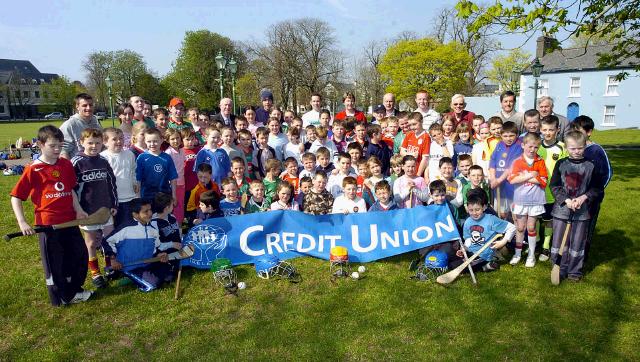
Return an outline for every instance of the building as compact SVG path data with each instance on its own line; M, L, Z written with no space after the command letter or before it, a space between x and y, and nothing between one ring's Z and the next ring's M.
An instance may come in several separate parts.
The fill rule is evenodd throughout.
M639 60L627 59L617 68L598 68L598 54L611 51L612 45L598 45L585 47L553 50L554 39L540 36L537 40L536 56L544 67L539 80L537 96L551 96L554 100L554 112L566 116L570 121L579 115L586 115L592 118L598 129L639 127L640 102L634 101L635 96L640 92L640 79L633 69L633 64ZM522 111L532 108L534 99L533 90L534 80L530 67L522 72L520 96L518 102L518 109ZM632 75L623 81L618 81L615 76L622 71L627 71Z
M41 108L46 105L46 96L41 88L43 84L50 83L53 79L58 78L58 74L46 73L40 72L30 61L22 60L0 59L0 119L23 118L35 118L40 116L44 112Z

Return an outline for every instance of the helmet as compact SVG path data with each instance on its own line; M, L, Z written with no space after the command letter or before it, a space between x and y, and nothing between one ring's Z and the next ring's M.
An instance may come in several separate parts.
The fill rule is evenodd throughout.
M332 276L339 277L346 277L350 275L350 269L348 251L346 247L340 246L335 246L330 249L330 269Z
M415 276L418 280L423 281L434 279L443 274L447 272L448 268L448 257L446 253L442 251L438 250L433 250L425 256L424 264L420 267L418 269Z
M227 293L234 294L237 290L237 276L232 268L232 264L230 260L226 258L220 258L213 261L211 265L211 270L213 274L215 281L222 285Z
M255 260L255 267L258 277L265 279L280 277L287 279L293 282L299 282L300 277L293 266L293 265L285 261L280 260L276 255L265 255Z

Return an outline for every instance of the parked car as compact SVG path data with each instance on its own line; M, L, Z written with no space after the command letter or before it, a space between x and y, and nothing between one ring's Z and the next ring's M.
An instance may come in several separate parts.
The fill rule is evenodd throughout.
M107 115L106 112L96 112L95 115L98 121L106 119Z
M44 116L44 119L48 120L57 119L63 119L64 117L64 116L62 112L53 112Z

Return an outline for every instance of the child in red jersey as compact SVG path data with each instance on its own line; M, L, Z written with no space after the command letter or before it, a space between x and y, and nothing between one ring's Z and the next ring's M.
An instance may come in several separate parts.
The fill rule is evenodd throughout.
M76 177L71 161L60 157L64 136L59 129L50 124L39 129L37 143L41 150L40 157L27 167L20 179L11 192L11 204L19 226L24 236L36 234L25 218L22 202L30 197L35 207L35 224L41 226L55 225L88 216L81 208L73 189L76 185ZM93 292L83 290L82 286L86 278L88 266L88 254L83 238L78 227L46 231L40 234L40 248L46 283L51 304L56 306L87 301Z

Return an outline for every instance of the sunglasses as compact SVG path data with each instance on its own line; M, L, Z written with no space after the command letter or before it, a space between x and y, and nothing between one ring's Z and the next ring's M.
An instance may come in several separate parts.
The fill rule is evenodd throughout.
M455 103L452 105L457 106L464 106L464 103Z

